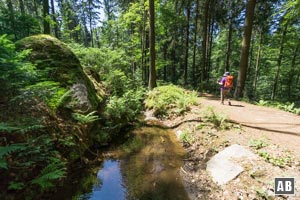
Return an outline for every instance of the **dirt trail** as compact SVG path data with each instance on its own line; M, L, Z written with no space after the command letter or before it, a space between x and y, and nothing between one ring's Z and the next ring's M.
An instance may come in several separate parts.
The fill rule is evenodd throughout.
M210 95L203 95L200 99L200 103L205 106L210 106L214 107L215 111L219 113L223 113L227 115L227 118L241 124L248 134L248 137L258 137L265 136L272 141L272 143L276 144L282 147L298 153L300 150L300 116L290 113L276 109L259 106L254 105L239 101L231 100L232 106L227 105L227 101L224 106L220 103L219 99Z

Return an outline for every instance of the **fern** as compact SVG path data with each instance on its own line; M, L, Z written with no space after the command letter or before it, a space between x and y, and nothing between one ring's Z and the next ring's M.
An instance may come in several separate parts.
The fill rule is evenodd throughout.
M99 120L99 117L93 114L97 113L95 112L97 111L93 111L86 115L78 113L74 113L73 112L72 117L78 121L83 124L86 124L91 123L97 120Z
M17 145L13 145L3 146L5 147L1 146L0 147L0 168L7 169L8 169L7 167L7 163L4 157L5 156L13 152L19 151L24 149L26 148L24 144L19 144Z
M10 123L2 123L4 122L0 123L0 132L4 132L9 133L13 132L18 133L23 133L21 134L27 133L31 131L38 130L44 128L44 126L40 124L21 125L16 126L14 125L8 124Z
M10 181L8 189L13 190L20 190L24 188L25 186L25 184L21 182L13 182L15 181L11 182Z
M51 161L41 172L39 176L31 181L32 184L35 184L40 186L43 190L54 186L53 183L54 181L59 179L65 177L66 171L65 163L60 161L59 159L53 157L52 156Z
M19 127L11 126L10 124L1 122L0 125L0 132L9 132L7 133L13 132L21 129Z

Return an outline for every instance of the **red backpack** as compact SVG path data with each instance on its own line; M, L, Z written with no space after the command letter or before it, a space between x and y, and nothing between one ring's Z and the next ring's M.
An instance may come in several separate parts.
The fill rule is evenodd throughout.
M232 88L233 87L233 83L234 77L230 75L226 76L226 78L224 86L226 88Z

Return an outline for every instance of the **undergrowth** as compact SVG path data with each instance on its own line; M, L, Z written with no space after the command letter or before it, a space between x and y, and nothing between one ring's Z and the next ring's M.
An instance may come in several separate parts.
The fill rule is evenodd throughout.
M270 107L278 108L278 109L293 113L299 115L300 115L300 107L295 105L295 103L294 102L290 103L291 102L283 103L279 102L271 101L260 100L257 104L258 105Z
M155 88L147 94L147 97L145 101L145 105L147 109L153 109L156 116L161 116L173 114L178 115L182 114L190 109L190 106L193 105L197 104L197 93L193 91L194 92L190 92L185 90L184 89L177 86L171 85L168 85L164 86L160 86Z

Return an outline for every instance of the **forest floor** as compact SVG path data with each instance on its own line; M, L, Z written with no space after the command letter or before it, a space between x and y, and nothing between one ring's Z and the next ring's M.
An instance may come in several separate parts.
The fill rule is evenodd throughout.
M258 106L239 101L231 100L232 106L220 104L219 98L203 93L199 99L199 104L192 107L190 111L179 117L174 116L167 119L162 119L162 123L168 127L172 127L173 131L185 141L182 144L187 151L187 155L184 161L184 165L181 169L181 173L185 181L186 187L191 199L212 199L216 200L248 199L300 199L300 193L295 196L275 196L274 191L274 177L295 177L297 181L296 190L300 187L299 183L300 173L300 116L276 109ZM252 160L248 162L241 160L236 160L245 170L229 183L220 186L213 182L209 172L206 171L206 162L214 155L233 144L238 144L248 149L257 155L258 159Z

